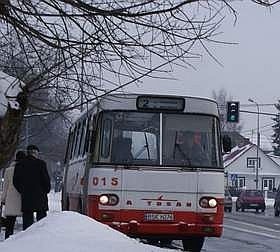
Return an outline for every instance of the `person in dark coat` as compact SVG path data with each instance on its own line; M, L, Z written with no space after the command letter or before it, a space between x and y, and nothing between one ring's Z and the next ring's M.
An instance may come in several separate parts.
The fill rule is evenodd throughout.
M21 162L16 164L13 179L13 183L17 191L21 194L22 204L21 206L23 222L23 231L34 223L33 213L36 212L36 220L38 221L43 218L46 217L48 209L48 199L47 195L50 191L51 186L50 179L45 161L38 158L39 150L38 146L32 145L27 146L27 155L25 159Z

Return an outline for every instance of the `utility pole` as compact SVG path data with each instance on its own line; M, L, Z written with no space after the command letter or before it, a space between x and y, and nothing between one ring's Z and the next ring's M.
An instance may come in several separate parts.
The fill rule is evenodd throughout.
M260 113L259 108L259 104L255 101L254 100L249 98L248 101L254 103L257 107L257 145L256 160L257 158L256 163L256 180L255 178L256 184L256 190L258 190L258 178L259 162L259 156L260 140L259 123L259 115Z

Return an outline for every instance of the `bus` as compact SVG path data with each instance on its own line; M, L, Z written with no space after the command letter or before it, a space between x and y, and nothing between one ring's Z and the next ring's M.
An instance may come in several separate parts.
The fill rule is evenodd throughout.
M205 237L220 237L223 229L224 199L224 172L222 160L222 150L230 151L230 141L223 141L220 130L218 107L216 102L208 98L141 94L114 94L98 99L91 108L81 114L70 129L65 159L62 198L62 210L78 211L131 237L138 238L148 243L168 244L173 240L181 240L185 251L200 251L203 245Z

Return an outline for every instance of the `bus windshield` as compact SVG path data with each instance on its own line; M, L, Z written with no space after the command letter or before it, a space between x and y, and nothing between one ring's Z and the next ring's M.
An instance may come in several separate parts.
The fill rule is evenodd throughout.
M192 167L221 167L221 159L220 150L218 121L215 117L206 115L188 114L163 114L163 163L166 165L184 165Z
M221 162L219 142L218 121L214 116L187 114L163 113L161 118L159 113L129 112L106 111L108 112L103 112L102 121L100 154L99 161L118 164L141 165L147 165L201 167L221 167Z

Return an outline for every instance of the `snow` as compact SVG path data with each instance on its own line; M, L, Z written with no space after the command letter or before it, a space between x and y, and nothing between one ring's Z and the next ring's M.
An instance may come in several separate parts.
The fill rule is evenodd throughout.
M174 249L165 249L141 243L135 239L130 238L123 234L113 229L86 216L70 211L59 211L59 204L57 200L61 195L52 193L51 195L50 206L51 210L47 217L34 224L26 230L18 232L3 242L0 242L0 251L11 252L21 251L22 252L51 252L67 252L71 251L78 252L119 252L170 252L174 252Z
M14 109L19 109L19 105L17 101L16 100L17 95L22 91L22 88L25 84L17 79L4 73L5 72L0 71L0 118L4 117L5 114L7 110L8 104Z
M56 251L63 252L73 251L78 252L90 252L94 251L103 252L117 251L124 252L146 252L175 251L170 249L164 249L141 243L134 239L132 239L117 231L86 216L73 212L65 212L50 213L47 217L36 223L26 230L18 233L0 244L0 251L13 252L18 251L25 252L37 252L38 248L42 252Z

